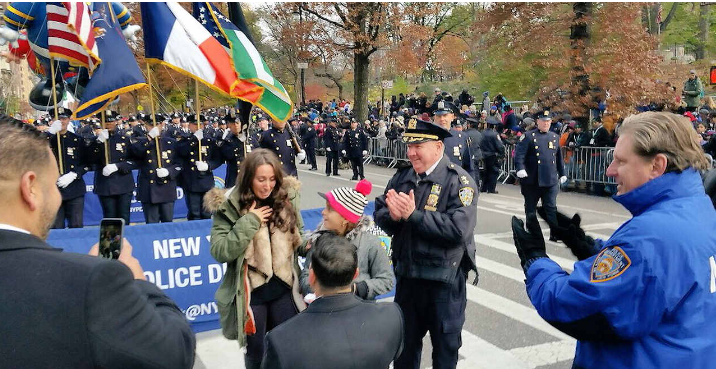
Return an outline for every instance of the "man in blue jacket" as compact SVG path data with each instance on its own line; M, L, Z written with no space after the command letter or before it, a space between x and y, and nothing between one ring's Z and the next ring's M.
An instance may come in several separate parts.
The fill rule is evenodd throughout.
M716 212L702 185L698 170L708 168L708 163L694 137L693 129L687 119L670 113L648 112L626 118L622 126L612 162L607 169L607 176L615 178L618 192L614 199L630 211L634 217L625 223L606 241L591 239L580 227L579 215L569 218L560 214L553 230L578 258L571 275L564 271L545 254L544 240L535 215L527 216L527 231L521 221L513 216L512 223L515 244L525 272L528 295L540 315L552 325L578 340L573 368L712 368L716 362L716 237Z

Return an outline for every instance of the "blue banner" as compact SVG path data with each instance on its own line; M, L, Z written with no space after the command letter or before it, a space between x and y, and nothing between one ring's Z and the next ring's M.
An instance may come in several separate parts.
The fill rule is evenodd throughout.
M222 279L227 265L216 262L210 254L210 242L211 220L177 222L126 226L124 236L133 247L133 256L140 262L147 280L155 284L177 303L196 332L219 329L218 314L214 294ZM99 241L99 228L70 229L51 230L47 242L54 247L62 248L67 252L88 253L92 245ZM321 209L309 209L301 211L306 230L315 230L322 219ZM390 252L390 238L381 236L384 246ZM370 202L366 208L366 214L373 214L374 203Z

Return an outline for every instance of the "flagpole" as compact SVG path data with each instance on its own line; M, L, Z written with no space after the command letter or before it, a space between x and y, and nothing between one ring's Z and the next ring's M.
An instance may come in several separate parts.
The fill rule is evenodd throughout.
M200 110L199 87L199 83L197 79L195 79L195 102L196 100L195 107L196 119L198 123L198 129L202 129L201 126L202 122L200 120ZM202 161L202 147L201 140L198 140L198 157L199 161Z
M104 142L105 159L106 165L110 165L109 154L109 138L107 138ZM101 113L101 120L102 130L106 129L106 117L104 109Z
M157 124L156 119L152 89L151 74L151 68L148 62L146 66L147 70L147 80L149 88L150 108L151 110L153 126L156 127ZM158 168L162 168L162 163L161 161L160 148L158 136L154 138L156 146L157 162Z
M54 64L54 58L51 54L50 58L51 76L52 87L52 91L54 106L54 115L55 119L59 119L58 114L57 100L56 91L56 80ZM56 133L57 145L58 161L60 174L64 174L63 163L63 155L61 143L60 133L59 131Z

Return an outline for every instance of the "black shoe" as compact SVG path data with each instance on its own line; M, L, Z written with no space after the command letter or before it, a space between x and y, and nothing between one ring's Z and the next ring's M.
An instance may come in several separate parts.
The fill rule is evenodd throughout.
M554 242L559 242L559 239L558 241L557 237L551 235L549 238L549 241Z
M330 173L326 173L326 176L330 176L331 174Z
M480 189L480 192L484 193L489 192L485 189Z
M309 171L317 171L317 168L310 168Z
M334 173L333 176L337 176L340 177L340 174L336 173Z
M360 176L361 181L362 180L365 179L365 176Z
M492 194L496 194L500 193L496 190L494 191L488 191L488 193Z
M350 178L352 179L350 180L358 180L358 177L354 176Z

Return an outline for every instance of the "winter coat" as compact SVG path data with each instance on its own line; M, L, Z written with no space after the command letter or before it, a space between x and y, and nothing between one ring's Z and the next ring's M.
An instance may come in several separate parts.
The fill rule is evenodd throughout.
M703 91L703 85L700 79L697 77L692 80L688 78L684 83L683 92L684 90L685 101L688 107L698 107L700 104L700 98Z
M367 289L362 297L362 290L359 286L357 294L364 299L373 300L378 296L388 292L394 287L395 279L393 271L385 249L381 244L380 239L369 231L373 224L372 216L363 215L359 220L355 228L349 232L345 237L357 247L358 259L359 275L353 282L359 284L364 281L367 286ZM305 295L313 292L308 282L308 272L310 265L310 259L311 251L309 250L307 254L307 258L306 263L300 275L300 287L301 293ZM323 225L321 222L317 229L321 230Z
M303 221L299 210L300 198L299 192L300 184L294 177L286 176L282 185L288 191L288 197L296 211L297 225L293 231L283 232L277 227L262 225L258 217L239 208L238 191L235 187L225 192L213 190L209 192L205 198L208 210L214 212L211 233L211 254L220 263L227 263L227 269L221 284L215 294L223 334L227 339L238 340L241 347L247 343L245 334L252 334L255 330L252 313L250 309L250 295L252 290L264 284L274 275L292 287L294 302L299 311L305 310L305 304L298 291L298 276L300 272L297 264L296 251L302 242L301 231L303 227Z

